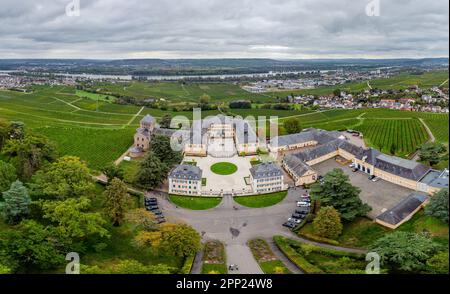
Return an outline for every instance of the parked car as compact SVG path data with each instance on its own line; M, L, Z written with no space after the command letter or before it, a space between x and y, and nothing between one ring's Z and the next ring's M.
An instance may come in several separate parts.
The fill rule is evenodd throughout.
M372 179L373 182L377 182L382 179L378 177L375 177Z
M289 218L288 221L288 222L292 222L296 224L300 224L302 221L302 219L293 218Z
M311 206L311 203L309 202L304 201L301 201L297 202L297 207L307 207Z
M291 218L303 220L306 216L307 215L294 213Z
M350 168L354 168L355 166L354 162L353 164L352 162L349 166Z
M357 172L358 170L358 168L354 168L353 167L352 172Z
M158 210L155 210L151 212L157 216L162 216L163 215L162 211Z
M159 224L166 222L165 218L158 218L157 220L156 218L156 223Z
M309 214L309 207L300 207L293 212L296 214L305 215Z
M159 207L156 205L149 205L151 206L147 206L146 209L149 211L155 211L159 210Z
M282 224L284 225L282 226L286 227L290 229L294 229L297 225L298 224L288 221Z
M310 195L308 194L303 194L299 197L306 199L309 199L310 197Z

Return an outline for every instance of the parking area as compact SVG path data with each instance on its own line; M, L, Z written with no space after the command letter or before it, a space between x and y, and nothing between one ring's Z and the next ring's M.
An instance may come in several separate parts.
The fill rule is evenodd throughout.
M373 219L384 211L393 207L408 196L412 191L412 190L381 180L377 182L370 181L368 178L368 174L358 171L352 173L352 169L347 166L344 166L335 161L335 159L331 159L311 167L320 174L318 175L323 175L335 168L341 168L345 174L349 176L352 185L359 187L361 190L360 196L363 202L366 203L372 207L372 211L367 215Z

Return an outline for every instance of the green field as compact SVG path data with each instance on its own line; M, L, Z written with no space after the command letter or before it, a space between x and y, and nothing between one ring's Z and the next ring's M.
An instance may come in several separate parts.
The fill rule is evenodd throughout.
M416 147L428 141L429 139L426 130L419 120L415 119L367 119L360 125L355 127L356 130L360 131L364 134L364 138L367 144L385 153L389 153L402 156L408 156L416 151Z
M109 95L105 95L94 93L89 92L80 90L76 90L76 92L75 94L79 97L84 98L88 98L96 101L113 102L117 99L116 97Z
M350 92L361 91L369 88L367 81L359 82L352 82L341 85L320 87L315 89L296 90L284 91L270 92L259 94L250 93L244 90L238 85L230 83L205 83L201 84L192 82L142 82L135 81L112 84L99 83L92 86L95 90L99 89L103 93L135 97L139 99L143 99L151 97L161 98L171 102L198 102L200 96L204 94L211 96L213 102L226 102L243 99L250 100L256 102L267 102L272 101L276 97L284 97L291 94L302 94L325 95L332 94L334 90L339 89ZM448 71L437 71L425 73L420 75L406 74L402 74L386 79L379 79L370 81L371 88L388 89L404 89L412 85L418 85L421 87L428 87L439 86L448 79ZM448 88L448 81L446 85Z
M169 195L169 200L174 204L180 207L193 210L205 210L213 208L220 204L222 200L222 198L218 197L209 197L191 196L187 196Z
M170 108L166 111L144 107L114 104L107 101L97 101L91 98L81 98L76 95L76 89L72 87L54 86L34 86L31 93L23 93L14 91L0 90L0 118L12 121L23 121L30 130L46 135L56 142L62 155L76 155L87 161L91 168L97 169L113 161L129 148L133 141L133 134L143 116L149 113L158 119L167 114L174 116L184 116L192 120L192 112L188 111L173 112ZM437 141L448 144L448 114L438 114L388 110L384 109L331 110L316 112L305 110L277 110L255 108L261 105L256 105L251 109L231 109L232 113L245 117L249 115L279 116L279 134L284 135L283 121L292 117L298 118L304 128L313 127L331 130L357 129L362 131L369 146L380 148L389 153L394 143L397 155L405 157L414 151L418 145L428 140L428 135L418 119L422 119L430 128ZM218 93L230 84L210 84L200 85L190 85L197 90L196 95L203 91L214 91ZM438 73L433 75L429 73L423 83L433 83L446 75ZM140 97L147 97L145 87L138 92L140 83L132 88ZM202 117L220 114L218 110L202 111ZM119 84L111 84L111 87L117 88ZM228 91L220 97L228 96ZM153 83L145 86L154 87ZM236 90L237 85L230 85ZM261 96L266 100L271 98ZM165 85L161 90L169 86Z
M234 197L234 201L241 205L248 207L255 208L259 208L272 206L277 204L283 200L287 195L287 191L283 191L279 192L269 194L250 196L242 196Z
M234 174L237 170L238 169L236 165L228 162L218 162L220 163L216 163L211 166L211 171L219 175L229 175Z

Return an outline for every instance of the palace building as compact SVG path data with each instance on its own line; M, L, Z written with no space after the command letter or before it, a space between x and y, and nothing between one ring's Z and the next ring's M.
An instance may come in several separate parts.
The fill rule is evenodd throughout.
M269 148L282 152L286 150L298 150L298 152L291 153L283 157L282 164L284 168L293 178L296 185L311 184L317 180L317 174L313 168L314 165L332 158L339 156L353 163L356 168L363 172L380 178L386 181L414 190L431 194L443 188L448 187L448 170L442 172L436 171L418 162L384 154L373 148L366 148L359 147L347 141L336 132L330 132L322 130L312 129L307 129L302 133L277 138L278 142L282 142L283 146L279 148L273 145L269 145Z
M169 193L173 194L182 195L186 195L201 196L202 178L202 170L195 166L187 164L179 165L172 170L169 175Z

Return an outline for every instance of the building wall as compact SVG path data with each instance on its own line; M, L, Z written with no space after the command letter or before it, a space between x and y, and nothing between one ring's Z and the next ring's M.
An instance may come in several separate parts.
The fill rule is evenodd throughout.
M200 181L196 180L185 180L170 178L169 176L169 193L171 194L182 195L186 195L201 196L201 179Z
M355 158L356 157L352 154L348 152L347 151L340 148L338 150L339 156L340 156L348 160L354 160Z
M357 168L358 167L360 170L365 172L371 175L375 175L375 167L372 165L368 163L363 161L356 158L354 158L353 161L354 165L355 163Z
M293 150L307 147L314 146L315 146L319 143L316 141L309 141L307 142L301 142L303 143L294 144L286 146L275 146L269 145L268 147L271 152L280 152L282 151Z
M322 162L332 158L338 156L338 150L331 152L323 156L317 158L310 161L306 162L307 165L312 166L314 165Z
M256 143L249 143L245 144L236 144L236 147L238 154L243 153L247 154L245 155L250 155L257 154L258 146L258 144Z
M317 180L317 176L318 178L317 172L313 170L310 170L302 176L300 177L295 181L295 185L298 186L315 183Z
M207 154L207 149L206 145L202 144L186 144L184 148L184 155L191 156L206 156Z
M254 179L251 174L250 177L254 194L255 193L260 194L262 194L271 193L283 190L284 184L284 177L283 175L275 177L270 177L262 179Z
M392 183L408 188L412 190L416 190L417 188L417 181L412 180L404 178L401 177L393 174L388 173L379 169L375 168L374 176L375 174L375 176Z
M138 133L134 135L134 145L135 147L139 147L146 151L149 149L150 143L150 138L147 137Z

